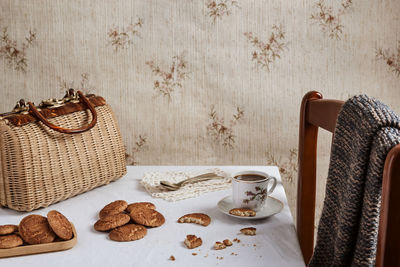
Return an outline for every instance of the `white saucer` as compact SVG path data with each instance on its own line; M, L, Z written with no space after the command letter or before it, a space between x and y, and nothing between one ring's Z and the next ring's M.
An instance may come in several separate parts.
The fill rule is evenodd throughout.
M235 207L233 203L232 196L227 196L219 201L217 205L220 211L228 215L236 218L245 219L263 219L278 213L282 210L284 206L282 202L279 200L269 196L268 197L265 204L263 208L257 212L256 211L256 216L252 217L245 217L229 214L229 211Z

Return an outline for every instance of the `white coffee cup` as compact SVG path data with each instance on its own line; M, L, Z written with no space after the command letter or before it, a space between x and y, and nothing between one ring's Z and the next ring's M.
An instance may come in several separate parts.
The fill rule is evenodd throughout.
M264 172L254 171L243 171L232 174L232 178L233 194L232 196L234 205L237 208L249 208L255 211L258 211L264 206L267 199L268 195L272 193L276 186L277 182L276 178L271 176ZM268 187L272 181L272 184L268 190Z

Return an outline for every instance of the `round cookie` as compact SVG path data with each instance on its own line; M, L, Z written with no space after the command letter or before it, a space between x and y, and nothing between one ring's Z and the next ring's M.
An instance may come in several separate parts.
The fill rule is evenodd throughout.
M135 202L137 203L133 203L129 204L127 208L126 207L126 212L130 213L133 209L140 208L146 208L155 210L156 208L156 207L153 203L149 202Z
M94 229L98 231L108 231L120 226L122 226L126 224L130 221L130 217L129 215L120 213L120 214L111 215L97 221L94 225Z
M37 244L48 243L52 242L55 238L55 234L52 230L48 222L47 218L39 215L31 215L24 217L21 221L19 225L19 233L22 238L26 243L31 244Z
M0 225L0 235L8 235L18 231L18 227L17 225L13 225L9 224L10 225Z
M59 212L55 210L51 210L53 211L48 212L47 216L49 224L51 228L55 233L57 236L64 240L69 240L72 238L73 234L72 226L71 224L65 216Z
M138 208L132 210L129 215L131 218L135 223L150 227L157 227L162 225L165 221L165 219L163 215L155 210L151 209L142 208Z
M147 234L147 230L144 226L135 224L128 224L117 228L113 230L109 233L109 238L112 240L121 242L138 240L142 238Z
M10 235L0 236L0 249L4 249L17 247L23 244L23 239L22 241L21 237L16 234L12 234Z
M128 205L126 201L122 200L117 200L106 205L99 213L99 218L102 219L108 216L117 214L121 213L126 209Z

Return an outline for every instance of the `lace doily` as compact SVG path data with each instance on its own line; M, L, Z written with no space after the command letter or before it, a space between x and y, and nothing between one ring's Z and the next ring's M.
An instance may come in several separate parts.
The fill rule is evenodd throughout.
M141 181L141 183L147 191L152 197L164 199L168 201L176 201L196 197L204 193L231 188L231 180L228 174L219 169L215 168L216 169L210 169L200 172L187 172L179 171L157 172L151 172L145 173ZM203 173L213 172L225 178L213 179L205 181L187 184L175 191L169 191L160 185L160 181L168 181L174 183L180 182L181 181Z

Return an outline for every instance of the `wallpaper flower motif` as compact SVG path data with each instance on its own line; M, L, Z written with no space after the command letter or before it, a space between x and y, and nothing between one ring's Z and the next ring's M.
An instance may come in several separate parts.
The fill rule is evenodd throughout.
M290 149L289 151L289 155L283 159L280 156L278 159L273 155L269 152L266 153L267 157L266 165L270 165L275 166L279 166L279 170L283 180L284 180L289 183L293 183L296 177L298 169L297 165L298 153L297 149Z
M388 49L383 49L381 48L377 49L376 54L376 58L385 61L389 68L389 70L393 71L399 78L400 74L400 41L398 42L397 51L394 53L392 52Z
M111 27L108 32L109 42L114 48L116 52L120 49L125 49L129 47L133 42L133 41L136 36L139 37L141 36L139 30L143 25L144 22L142 18L138 18L137 22L136 23L132 23L125 27L120 28L116 26Z
M282 53L287 46L287 42L285 42L285 33L282 26L272 25L272 32L269 37L267 43L262 41L251 32L245 32L244 34L247 38L249 42L253 45L255 50L252 53L252 60L256 62L257 66L264 68L268 71L270 71L271 64L278 58L280 58Z
M147 61L146 63L151 69L154 74L160 78L154 81L154 90L163 96L167 97L169 101L172 99L172 93L178 89L183 87L182 83L185 79L189 77L190 72L187 69L187 63L184 57L184 54L180 54L182 55L173 56L171 65L168 71L164 71L152 61Z
M137 154L142 151L146 148L147 138L147 137L143 135L139 135L139 136L132 150L131 154L127 153L125 155L127 164L130 165L138 165L139 163L137 159Z
M75 84L75 82L73 81L67 83L66 81L61 79L62 78L58 77L59 83L59 87L62 92L64 92L71 88L77 90L79 90L86 94L91 93L93 93L95 89L95 87L89 84L89 74L87 73L82 73L81 75L81 79L79 83L80 84Z
M233 115L231 120L226 125L224 118L219 117L216 111L214 105L212 105L210 111L209 116L210 122L206 127L208 135L213 138L216 143L222 144L226 148L234 149L235 140L234 127L243 119L244 115L244 111L241 107L236 107L236 113Z
M4 27L1 33L0 38L0 58L4 59L7 63L9 67L21 72L25 73L28 66L27 62L28 62L26 53L28 49L33 46L36 40L36 35L35 31L30 30L28 37L26 37L24 42L19 46L17 41L10 38L7 27Z
M220 19L224 16L229 16L232 12L233 7L239 8L238 2L234 0L209 0L207 3L208 13L209 17L214 21L211 22L215 23L218 18Z
M316 10L311 16L311 20L319 24L323 32L329 35L329 37L333 39L333 38L340 39L340 37L343 32L344 27L341 23L341 18L344 13L349 9L352 4L352 0L346 0L342 2L340 7L336 12L333 7L328 6L325 4L325 0L319 0L316 6Z

